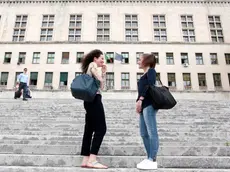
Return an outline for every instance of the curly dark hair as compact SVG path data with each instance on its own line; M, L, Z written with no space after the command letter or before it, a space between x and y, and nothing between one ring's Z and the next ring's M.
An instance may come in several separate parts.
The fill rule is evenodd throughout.
M87 54L86 54L82 60L82 63L81 68L83 73L86 73L88 69L89 63L90 65L91 61L92 63L95 57L98 58L102 55L103 55L103 52L101 50L97 49L91 51Z

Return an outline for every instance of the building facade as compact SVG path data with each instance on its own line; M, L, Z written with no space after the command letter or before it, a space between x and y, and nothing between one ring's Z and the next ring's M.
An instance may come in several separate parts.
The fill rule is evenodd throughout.
M80 0L0 0L0 89L12 89L15 85L17 75L26 67L30 77L30 87L36 89L68 89L75 76L81 74L80 63L83 55L93 49L101 49L105 54L108 71L106 76L107 90L136 90L138 80L143 72L138 69L137 60L142 53L154 53L157 58L157 64L156 69L159 77L164 85L168 86L172 89L181 91L186 90L201 91L205 90L210 91L221 90L230 91L230 0L186 0L180 1L172 0L168 1L138 0L109 0L105 1L99 0L89 1ZM114 60L115 53L121 54L123 58L122 62Z

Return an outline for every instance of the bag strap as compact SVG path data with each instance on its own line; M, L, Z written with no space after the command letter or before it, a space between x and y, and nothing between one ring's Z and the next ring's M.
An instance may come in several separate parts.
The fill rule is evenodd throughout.
M158 78L158 80L159 80L161 85L163 86L162 82L159 76L156 74L156 78Z

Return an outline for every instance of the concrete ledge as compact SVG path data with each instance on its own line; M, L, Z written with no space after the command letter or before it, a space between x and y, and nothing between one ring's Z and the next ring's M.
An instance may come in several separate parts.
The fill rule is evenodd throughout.
M230 92L226 91L227 92L172 92L173 96L178 100L184 100L182 99L189 100L230 100ZM72 96L70 91L33 91L32 93L32 97L34 98L41 99L74 99ZM137 96L137 92L135 91L125 91L127 92L121 91L114 91L112 92L103 92L103 99L133 99L135 100ZM0 92L0 99L13 99L14 95L14 91L4 91Z

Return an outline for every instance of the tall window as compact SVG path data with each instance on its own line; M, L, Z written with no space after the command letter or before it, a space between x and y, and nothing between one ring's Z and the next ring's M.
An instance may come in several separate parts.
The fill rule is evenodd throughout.
M114 89L114 73L112 72L107 72L106 75L106 87L108 90L113 89Z
M195 30L193 22L193 16L191 15L182 15L181 18L182 31L183 35L183 40L186 42L194 42L196 41L195 36Z
M217 87L222 87L221 77L220 73L213 73L214 86Z
M26 52L19 52L19 54L18 63L23 64L25 64Z
M156 81L155 85L159 85L157 86L162 85L160 81L161 80L161 76L160 73L156 73Z
M35 64L39 64L40 62L40 52L34 52L33 54L33 58L32 63Z
M230 86L230 73L228 73L229 86Z
M40 41L52 41L53 36L54 24L54 20L55 16L53 15L43 15L43 17L41 29Z
M13 42L20 42L25 41L25 36L27 21L28 16L26 15L18 15L17 14L16 19L13 32Z
M69 27L69 31L68 40L71 41L81 41L81 37L82 23L82 15L78 14L74 15L70 15Z
M153 15L153 19L154 35L154 41L163 41L163 42L167 41L167 37L166 24L165 15Z
M129 89L130 87L130 74L128 73L121 73L121 88L124 89Z
M198 73L198 79L199 87L206 87L207 86L206 81L206 74L204 73Z
M166 53L166 64L169 65L173 65L174 64L174 60L173 53Z
M136 15L125 15L125 40L128 41L132 42L133 41L138 41L138 16Z
M48 64L54 64L55 53L53 52L48 52L47 63Z
M105 57L106 63L111 64L109 63L114 63L114 52L107 52L105 55Z
M136 62L137 64L139 60L141 55L144 53L142 52L136 52Z
M167 73L168 81L168 86L171 87L176 87L176 82L175 73Z
M191 78L190 73L183 73L183 80L184 88L187 89L191 89Z
M11 61L12 53L10 52L6 52L5 55L4 59L4 63L7 64L11 63Z
M211 35L212 42L224 42L223 28L222 27L220 16L208 16L209 23Z
M5 85L6 86L8 81L8 77L9 73L7 72L1 72L1 80L0 85Z
M211 64L218 64L218 62L217 53L210 53L210 56Z
M45 75L45 81L44 85L45 87L52 86L53 76L53 72L46 72Z
M188 53L181 53L181 64L189 64L188 55Z
M16 85L17 81L17 80L19 76L22 72L16 72L15 75L14 85Z
M196 56L196 64L199 65L203 65L204 64L203 60L203 56L202 53L197 53L195 54Z
M99 14L97 17L97 41L109 41L110 39L110 15L108 14Z
M156 64L159 64L159 53L157 52L153 52L151 53L155 56Z
M137 82L138 82L143 74L144 73L137 73Z
M37 86L38 76L38 72L31 72L30 75L30 85Z
M121 55L123 56L122 63L128 64L129 62L129 53L127 52L122 52Z
M67 86L68 82L68 72L60 72L60 81L59 88L65 88Z
M76 57L77 55L76 59L76 63L81 63L82 60L84 56L84 52L77 52Z
M61 63L64 64L69 64L69 52L62 52L62 59Z
M230 64L230 54L225 53L225 58L226 64Z

